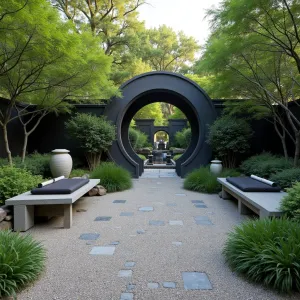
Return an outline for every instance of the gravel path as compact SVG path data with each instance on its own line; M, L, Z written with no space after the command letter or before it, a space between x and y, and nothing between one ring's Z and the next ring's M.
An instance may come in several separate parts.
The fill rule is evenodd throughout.
M258 285L252 284L232 273L225 263L221 252L228 232L245 218L237 213L237 204L233 201L224 201L217 196L190 192L182 189L182 180L176 176L173 170L147 170L139 180L134 180L134 187L130 190L99 197L84 198L76 202L73 213L73 225L71 229L62 229L62 218L55 218L44 224L38 224L28 232L47 247L47 258L46 269L38 281L24 290L18 295L18 299L58 300L121 300L178 300L187 299L250 300L300 299L299 294L289 297L279 295ZM103 251L106 255L96 254ZM99 216L100 221L93 221Z

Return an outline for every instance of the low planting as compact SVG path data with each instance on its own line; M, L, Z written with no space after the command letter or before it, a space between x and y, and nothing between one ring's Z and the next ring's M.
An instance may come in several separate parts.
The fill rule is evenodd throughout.
M282 171L293 168L293 164L292 160L287 160L283 157L277 156L270 153L263 153L258 155L253 156L243 162L240 167L241 170L244 174L249 175L254 174L261 177L269 178L273 175Z
M184 128L183 130L176 132L175 137L175 142L176 146L177 146L184 149L188 148L189 145L191 140L191 128Z
M173 160L175 161L179 159L182 155L183 154L176 154L175 156L174 154Z
M10 296L14 296L18 290L27 284L35 280L43 270L46 256L44 247L38 242L34 241L30 235L25 236L9 231L0 231L0 297Z
M300 182L298 182L294 184L292 188L288 188L287 191L288 194L283 198L281 202L280 209L289 217L294 219L298 221L300 221Z
M0 169L0 204L4 204L5 200L7 199L23 193L30 190L38 185L38 183L42 182L43 180L42 176L32 175L28 170L9 166L2 166Z
M89 173L89 171L88 170L80 169L73 169L71 172L70 176L69 176L70 178L77 177L82 177L84 175Z
M201 167L201 168L195 170L188 174L184 181L184 188L189 190L206 193L216 193L220 191L221 191L221 186L217 181L217 177L235 177L240 175L241 174L237 171L233 169L224 169L221 174L217 176L214 174L210 172L209 168L205 167Z
M227 262L235 272L245 275L249 280L260 283L284 293L289 293L294 290L300 292L300 249L299 245L300 237L300 224L284 218L270 219L266 218L264 219L247 221L236 227L230 232L223 251Z
M138 154L138 155L141 159L145 161L147 159L146 156L142 155L143 154Z
M94 171L90 174L90 178L101 179L100 184L106 188L108 193L113 192L120 191L128 189L132 187L132 181L131 176L129 172L123 168L111 162L106 162L108 163L103 163L93 170Z
M137 129L130 127L129 130L129 140L131 144L132 147L135 151L144 147L147 147L149 143L148 142L148 138L146 134Z
M292 186L295 182L299 182L300 180L300 168L294 168L292 169L287 169L282 171L275 174L270 177L270 180L275 182L279 184L282 188L288 188Z

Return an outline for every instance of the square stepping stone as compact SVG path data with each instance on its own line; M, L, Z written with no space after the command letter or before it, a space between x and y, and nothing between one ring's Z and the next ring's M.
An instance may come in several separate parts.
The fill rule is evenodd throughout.
M186 194L180 193L176 193L175 196L186 196Z
M178 205L175 203L168 203L167 206L170 207L176 207Z
M191 200L192 203L198 203L196 204L205 203L201 200Z
M85 234L81 234L79 238L79 239L86 240L97 240L100 236L100 234L94 233L83 233Z
M194 206L197 208L206 208L208 207L204 204L195 204Z
M111 246L97 246L93 247L89 254L94 255L113 255L115 251L115 247Z
M213 224L210 219L206 216L198 216L194 217L194 218L197 225L211 225Z
M120 300L133 300L133 293L122 293L120 297Z
M185 290L208 290L212 289L212 286L210 282L206 273L196 272L182 272L182 277L184 282L184 286Z
M125 203L127 201L125 200L114 200L113 203Z
M146 231L144 230L137 230L137 234L145 234Z
M181 220L170 220L169 223L169 225L178 225L183 226L183 221Z
M166 288L176 288L176 283L174 282L163 282L163 287Z
M165 224L165 222L164 221L156 220L150 220L149 223L149 225L156 226L164 226Z
M132 212L122 212L121 211L120 216L132 216L135 214Z
M138 209L140 210L138 211L149 212L154 210L153 207L142 207Z
M120 270L118 274L118 277L131 277L132 275L132 270Z
M136 285L134 284L129 283L128 285L127 283L126 290L127 291L131 291L135 289Z
M172 242L173 245L180 246L182 245L182 242L176 241L177 242Z
M100 216L96 217L94 221L110 221L112 217L104 216Z
M135 262L127 261L129 262L125 262L124 266L127 267L134 267L135 266Z
M159 283L155 282L149 282L147 285L148 288L151 289L158 289L159 287Z

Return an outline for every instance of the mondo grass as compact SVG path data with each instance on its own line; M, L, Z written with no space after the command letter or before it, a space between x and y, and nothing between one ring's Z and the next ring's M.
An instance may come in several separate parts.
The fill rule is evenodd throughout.
M270 219L266 218L261 220L255 220L247 221L237 227L230 233L223 250L226 260L233 270L244 275L250 280L258 283L262 283L283 293L289 293L293 291L300 291L300 224L291 220L284 218Z
M6 296L15 296L16 292L25 285L35 280L43 270L46 256L44 247L38 242L33 240L30 235L23 236L18 233L11 232L11 231L6 230L4 231L0 231L0 298Z
M221 186L217 181L217 177L221 177L238 176L240 175L240 173L233 169L224 169L220 175L216 176L215 174L211 173L209 169L206 167L202 167L196 170L195 170L188 174L184 181L184 187L185 189L199 192L208 193L216 193L220 191L221 190Z
M120 191L128 189L132 187L132 181L131 176L129 172L123 168L111 162L106 162L108 163L103 163L93 170L92 174L91 172L90 178L99 179L100 179L100 184L105 187L108 193L113 192Z

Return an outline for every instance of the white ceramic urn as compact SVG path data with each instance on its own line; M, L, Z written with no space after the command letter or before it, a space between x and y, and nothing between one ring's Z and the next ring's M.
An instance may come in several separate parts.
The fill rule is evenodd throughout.
M50 169L53 177L65 176L65 178L68 178L71 172L72 168L72 158L69 153L70 151L66 149L56 149L52 151L52 156L50 160Z
M216 160L212 160L211 163L210 168L210 172L216 175L219 175L222 171L222 161L215 159Z

